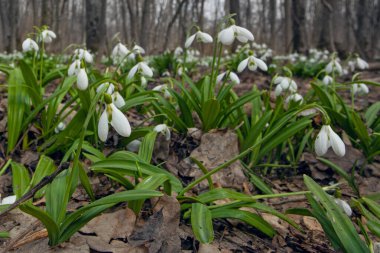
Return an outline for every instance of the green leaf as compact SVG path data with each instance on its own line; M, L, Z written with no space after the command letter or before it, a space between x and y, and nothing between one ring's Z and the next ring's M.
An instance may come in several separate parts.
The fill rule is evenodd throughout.
M362 197L362 199L364 202L375 216L379 219L380 219L380 205L374 201L368 198L364 197Z
M217 121L220 110L220 103L215 99L209 99L203 104L202 109L202 117L203 126L202 126L205 131L216 127L215 123L218 123L215 121Z
M65 192L67 188L67 171L63 171L54 179L52 183L47 186L46 191L46 211L49 216L53 219L56 224L61 224L65 216L68 199L65 199Z
M83 187L90 198L93 202L95 199L95 195L93 191L92 186L91 186L89 178L86 172L83 167L83 166L79 161L78 165L79 173L79 178Z
M368 220L366 224L369 230L378 237L380 237L380 223L377 222L372 220Z
M157 133L158 132L152 131L145 136L140 146L138 154L142 161L147 162L145 163L150 163L151 161L152 156L156 139Z
M261 191L265 194L273 194L273 192L271 188L258 176L253 173L250 173L250 181Z
M352 223L348 217L343 211L334 201L331 196L327 195L320 186L316 183L308 176L304 175L304 181L307 187L320 202L325 209L327 214L329 218L332 222L333 227L344 248L346 252L369 252L368 248L365 244L360 238L355 228Z
M372 127L373 123L377 120L379 116L378 116L380 109L380 101L378 101L370 106L365 113L365 117L368 127Z
M33 187L41 181L44 177L49 175L53 173L56 169L54 162L52 159L44 155L43 154L40 158L35 171L31 180L29 188ZM41 198L45 192L46 186L45 186L37 192L34 196L34 198Z
M17 198L18 199L25 194L28 187L30 183L30 178L28 170L22 165L18 163L14 162L11 162L12 170L12 179L13 191Z
M275 231L268 222L266 222L263 218L256 214L250 212L237 209L229 208L224 208L220 208L212 209L211 211L213 220L214 219L219 218L231 218L238 219L258 229L270 237L273 237L276 233Z
M210 211L207 206L199 203L194 203L192 204L191 215L191 221L192 229L197 240L201 242L202 243L210 243L212 242L214 238L214 234L212 220L212 216Z
M42 91L37 82L37 80L32 70L28 64L23 60L20 60L19 63L21 71L22 72L25 83L28 88L27 89L28 94L32 101L33 105L37 106L38 105L42 102Z

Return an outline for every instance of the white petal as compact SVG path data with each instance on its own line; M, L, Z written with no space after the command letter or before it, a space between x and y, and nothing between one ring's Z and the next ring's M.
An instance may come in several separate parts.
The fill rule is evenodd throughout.
M169 128L167 127L165 130L165 137L166 141L169 141L171 138L171 133Z
M9 204L13 204L16 200L16 195L13 195L6 197L3 199L2 198L1 205Z
M113 104L111 104L112 112L112 119L111 124L118 133L119 134L124 137L129 137L131 133L131 128L128 120L126 116Z
M360 86L362 94L368 94L369 93L369 89L368 86L362 83L361 82Z
M341 199L335 199L335 203L342 208L343 211L349 216L353 215L352 214L352 210L349 204L345 201Z
M185 48L186 48L190 47L196 36L196 34L191 35L189 38L188 37L185 43Z
M217 76L217 81L216 79L217 83L221 82L224 77L226 73L227 72L224 72L222 73Z
M153 72L149 66L144 62L140 62L139 65L140 63L140 68L141 68L144 75L150 77L154 76L153 75Z
M132 68L128 74L127 79L132 79L135 75L139 67L139 65L137 64L133 67Z
M291 79L287 78L283 78L280 84L283 90L288 90L290 85Z
M230 72L229 75L230 80L234 83L236 84L240 84L240 80L238 76L233 72Z
M235 26L235 30L236 30L238 36L240 37L244 37L248 40L253 41L254 39L254 37L252 33L247 29L239 26Z
M159 133L162 132L166 131L167 127L168 128L166 124L160 124L156 126L155 126L153 130L154 131Z
M99 139L103 142L105 142L107 139L108 134L109 130L108 119L106 108L101 115L99 120L98 127L98 133Z
M141 145L141 141L138 140L134 140L132 141L129 143L128 143L126 147L128 151L134 152L138 152L140 145Z
M345 154L345 146L343 142L339 136L332 130L330 126L329 127L329 133L330 143L335 154L339 156L339 157L343 157Z
M125 104L124 98L121 96L119 92L115 92L112 96L113 102L117 108L120 108L124 106Z
M281 94L283 90L281 84L278 84L276 87L274 92L276 97L280 95Z
M241 72L247 67L249 58L246 58L246 59L240 62L238 66L237 71L240 73Z
M315 151L318 156L320 156L324 155L327 151L329 147L329 142L327 126L322 126L322 127L318 135L317 136L315 143Z
M87 74L84 68L83 68L79 70L77 77L77 85L78 89L83 90L87 89L88 85L88 79Z
M264 71L267 71L268 69L267 65L266 64L263 60L259 59L260 58L253 57L255 61L255 62L260 69Z
M31 45L30 43L30 45L33 50L38 51L39 50L39 46L38 45L34 40L30 40Z
M221 31L218 35L218 39L222 44L227 45L231 45L233 43L235 36L234 31L232 27L229 27Z
M93 61L93 57L86 49L84 52L84 58L87 63L92 63Z
M332 74L333 68L333 62L331 62L333 61L329 62L327 66L325 68L326 73L330 74L331 72Z
M27 52L32 50L31 45L31 39L29 38L23 41L25 42L22 43L22 47L24 52Z
M208 33L202 32L199 31L198 34L198 36L203 43L211 43L213 42L213 38Z
M80 67L80 62L79 60L75 60L69 67L68 71L68 75L70 76L77 75L79 71Z
M274 83L277 84L281 83L283 81L284 77L278 76L280 77L276 77L274 80Z
M358 84L356 83L354 83L352 87L352 91L354 95L357 94L358 90Z

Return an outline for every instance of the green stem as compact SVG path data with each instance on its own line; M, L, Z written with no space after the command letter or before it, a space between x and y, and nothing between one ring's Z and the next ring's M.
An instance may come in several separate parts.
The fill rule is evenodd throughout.
M12 159L9 159L0 171L0 176L2 176L5 172L6 170L9 166L12 161Z

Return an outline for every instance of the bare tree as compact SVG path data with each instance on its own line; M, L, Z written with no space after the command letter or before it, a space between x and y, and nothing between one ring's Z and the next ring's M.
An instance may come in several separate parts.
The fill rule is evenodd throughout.
M89 49L96 51L100 50L101 46L104 42L105 24L105 18L106 0L86 0L86 44Z

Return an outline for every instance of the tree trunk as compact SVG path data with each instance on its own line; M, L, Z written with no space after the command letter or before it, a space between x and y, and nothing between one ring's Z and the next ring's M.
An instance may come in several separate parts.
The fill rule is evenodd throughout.
M293 48L295 51L302 52L302 53L306 52L308 44L307 42L306 23L306 1L293 0L292 5L292 15L293 37Z
M277 8L276 4L276 0L270 0L269 5L269 10L270 28L270 35L271 33L270 40L270 44L272 49L275 49L276 47L275 42L276 44L276 17L277 11L276 13Z
M293 50L292 45L292 4L291 0L285 0L284 4L285 18L285 41L285 46L284 44L285 50L286 52L290 52Z
M105 20L106 0L86 0L86 42L87 48L93 51L97 51L101 49L104 41L105 27Z

